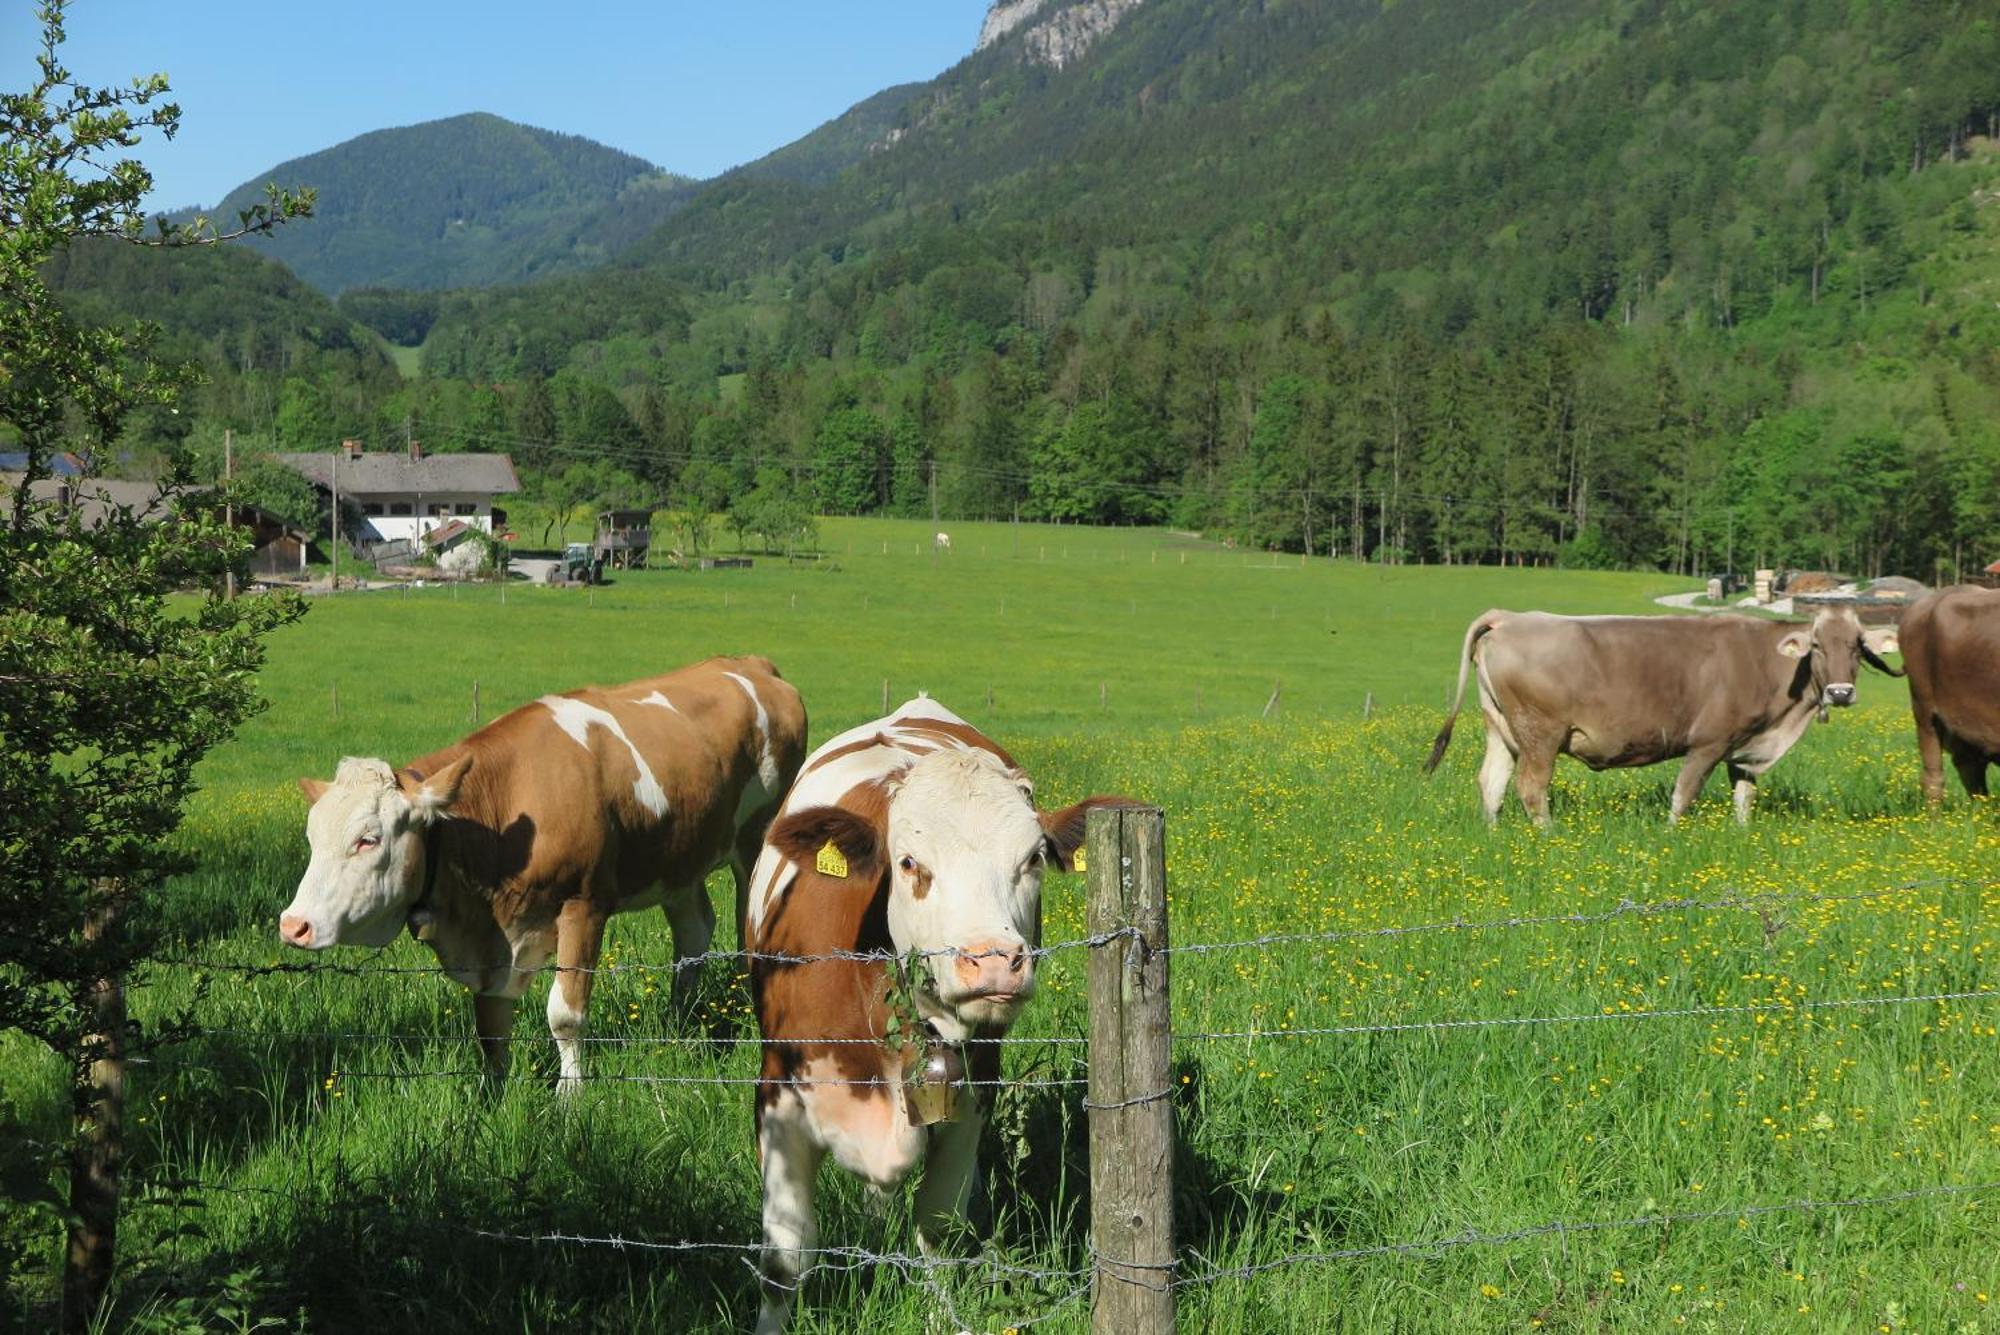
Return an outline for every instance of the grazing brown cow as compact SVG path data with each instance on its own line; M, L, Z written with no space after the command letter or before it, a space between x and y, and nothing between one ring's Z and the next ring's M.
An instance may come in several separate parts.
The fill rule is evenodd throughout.
M997 1044L1033 992L1043 868L1071 866L1091 806L1128 802L1099 796L1053 813L1037 810L1027 776L999 746L936 702L919 696L889 716L840 734L811 755L768 835L754 875L749 934L755 951L805 960L754 960L750 979L765 1050L755 1112L764 1187L765 1299L758 1330L782 1330L817 1234L813 1198L817 1172L825 1155L886 1191L928 1159L914 1208L919 1246L928 1254L966 1207L987 1100L1000 1071ZM928 1057L961 1067L973 1079L955 1119L928 1125L917 1100L906 1100L905 1072ZM910 962L893 970L909 1027L890 1039L892 956ZM881 953L881 959L840 959L839 953Z
M473 992L477 1030L489 1074L505 1074L514 1004L552 954L559 968L548 999L548 1021L561 1055L561 1089L573 1089L583 1076L580 1037L607 918L664 901L678 960L707 950L716 918L703 887L708 872L727 863L736 876L739 925L747 902L750 866L804 751L807 720L798 694L766 659L718 658L631 684L550 695L512 711L462 741L395 770L382 760L345 758L332 782L304 779L312 860L279 926L283 941L308 950L343 944L384 947L405 927L433 949L446 973ZM677 969L672 994L683 1015L692 1001L693 970Z
M1987 795L1986 768L2000 760L2000 591L1959 585L1931 593L1907 609L1900 621L1900 644L1908 677L1922 767L1922 788L1928 803L1940 803L1944 792L1942 757L1947 751L1969 795Z
M1434 770L1448 745L1464 693L1468 669L1477 666L1480 702L1487 726L1487 753L1478 780L1488 823L1496 821L1511 774L1526 812L1540 824L1548 820L1547 790L1557 755L1568 753L1595 770L1646 765L1685 756L1672 796L1669 819L1679 820L1717 764L1728 765L1738 822L1748 823L1757 778L1789 750L1815 715L1853 703L1859 662L1899 676L1877 655L1894 650L1893 630L1863 630L1851 608L1827 608L1807 626L1726 615L1707 617L1565 616L1492 610L1475 619L1465 635L1456 699L1432 749L1425 771Z

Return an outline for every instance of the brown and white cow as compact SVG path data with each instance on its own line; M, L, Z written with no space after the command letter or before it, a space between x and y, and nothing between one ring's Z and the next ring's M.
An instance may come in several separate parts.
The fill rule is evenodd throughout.
M925 1163L914 1209L919 1246L930 1253L965 1210L988 1098L1000 1072L998 1038L1006 1032L1034 991L1043 869L1050 864L1070 868L1090 807L1128 801L1098 796L1055 812L1037 810L1028 777L1003 749L940 704L920 696L889 715L830 739L811 756L769 832L754 877L749 930L752 990L764 1044L756 1117L764 1187L765 1299L758 1330L781 1330L817 1234L813 1198L817 1172L825 1155L884 1191ZM959 1054L971 1082L957 1118L926 1127L906 1101L905 1074L923 1053L942 1049ZM911 1023L895 1041L889 1038L892 987ZM882 955L871 959L825 958L842 952Z
M1985 796L1987 765L2000 762L2000 591L1959 585L1928 594L1905 611L1900 621L1900 646L1908 679L1922 767L1922 788L1928 803L1936 804L1944 798L1943 755L1948 752L1968 794Z
M807 719L798 693L765 658L716 658L628 685L551 694L509 713L459 742L396 769L377 759L344 759L331 783L302 778L312 859L278 928L285 943L310 950L341 944L384 947L405 927L431 947L447 974L473 992L476 1026L489 1075L505 1074L514 1004L552 954L558 965L546 1012L561 1057L561 1089L573 1089L583 1076L580 1038L607 917L664 902L678 960L707 950L716 919L703 885L708 872L727 863L735 874L739 925L746 907L750 866L804 751ZM692 1000L693 970L677 969L672 994L683 1016Z
M1470 668L1475 666L1488 744L1478 781L1487 820L1496 822L1510 775L1528 814L1540 824L1548 821L1547 790L1558 754L1570 754L1594 770L1647 765L1685 756L1671 799L1670 819L1678 821L1718 763L1727 765L1738 822L1748 822L1757 779L1795 744L1815 715L1852 703L1861 662L1898 676L1878 655L1895 649L1892 629L1866 631L1849 608L1826 608L1808 626L1728 615L1706 617L1568 616L1492 610L1473 620L1464 639L1456 697L1425 767L1434 771L1449 743Z

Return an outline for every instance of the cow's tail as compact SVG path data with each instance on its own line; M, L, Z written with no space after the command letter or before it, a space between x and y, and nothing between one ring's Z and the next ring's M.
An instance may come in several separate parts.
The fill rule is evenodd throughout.
M1450 710L1435 740L1424 768L1426 774L1434 772L1447 750L1462 703L1476 645L1481 638L1499 624L1500 612L1489 611L1473 621L1469 627L1463 643L1457 687Z

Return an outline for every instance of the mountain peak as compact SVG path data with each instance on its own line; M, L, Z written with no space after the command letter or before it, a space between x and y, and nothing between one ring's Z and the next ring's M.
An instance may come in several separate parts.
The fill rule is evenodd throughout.
M489 112L475 111L423 123L375 130L273 168L232 191L212 212L227 218L261 198L265 179L311 186L319 191L315 217L265 238L259 245L309 283L332 295L358 285L427 288L487 285L591 266L606 257L607 247L590 220L635 197L654 222L673 201L677 179L635 156L578 136L523 125Z
M1024 52L1031 61L1060 69L1084 55L1096 41L1110 31L1145 0L1053 0L992 0L975 49L984 50L1021 31Z

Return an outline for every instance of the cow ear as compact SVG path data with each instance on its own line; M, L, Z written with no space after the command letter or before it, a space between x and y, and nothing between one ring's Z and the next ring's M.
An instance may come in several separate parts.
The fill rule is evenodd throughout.
M309 805L316 804L332 786L328 782L308 777L302 777L296 781L299 788Z
M883 836L876 826L857 813L840 806L811 806L789 814L776 821L766 834L766 841L798 866L813 867L819 862L822 851L830 846L837 851L849 877L872 882L884 866Z
M1788 658L1801 659L1809 655L1812 645L1812 633L1810 628L1803 628L1785 635L1777 644L1777 649L1780 654Z
M1047 860L1065 871L1074 871L1076 851L1084 844L1089 810L1100 807L1134 807L1147 805L1123 796L1100 795L1091 797L1062 809L1037 813L1044 833L1044 853Z
M437 819L457 801L463 781L473 764L473 756L468 752L433 776L427 777L412 769L398 772L399 785L411 805L414 818L420 823L428 823Z

